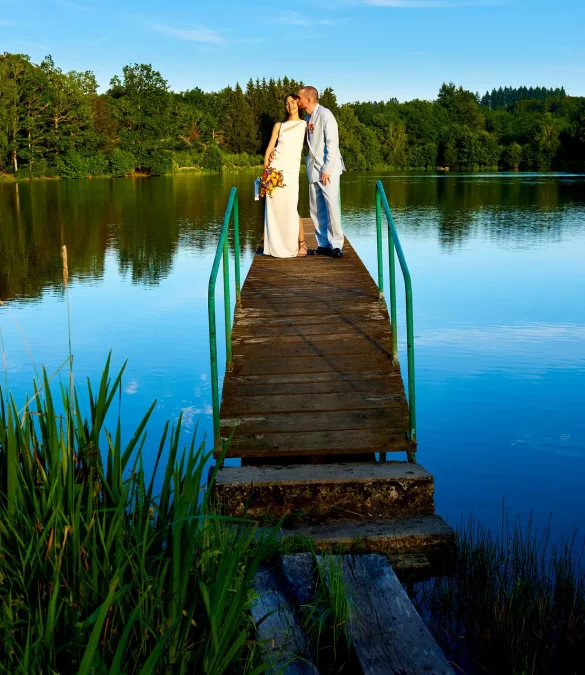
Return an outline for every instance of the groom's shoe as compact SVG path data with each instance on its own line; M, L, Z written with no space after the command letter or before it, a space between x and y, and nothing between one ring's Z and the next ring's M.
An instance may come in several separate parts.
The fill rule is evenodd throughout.
M332 249L329 247L325 247L319 246L316 250L316 255L329 256L333 255L332 254Z
M343 253L341 249L337 248L336 248L335 249L334 248L330 254L332 256L330 257L339 258L343 257Z

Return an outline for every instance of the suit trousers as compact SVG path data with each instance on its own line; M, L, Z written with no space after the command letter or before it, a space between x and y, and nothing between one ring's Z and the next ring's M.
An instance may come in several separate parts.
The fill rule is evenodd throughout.
M343 248L344 236L341 225L340 196L340 175L331 177L330 182L325 186L318 182L309 183L310 215L314 225L317 242L319 247Z

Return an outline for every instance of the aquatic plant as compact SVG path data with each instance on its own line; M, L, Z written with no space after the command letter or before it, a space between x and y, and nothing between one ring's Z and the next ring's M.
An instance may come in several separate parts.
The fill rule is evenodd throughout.
M258 541L255 525L246 520L220 517L212 514L204 469L209 458L202 445L181 448L181 421L166 425L156 450L155 468L151 476L145 476L146 428L154 402L127 443L123 444L122 422L119 412L112 434L105 428L106 419L112 419L112 405L121 392L122 371L111 377L109 357L96 391L88 382L88 416L84 418L75 386L61 386L60 398L54 398L46 371L30 400L19 410L14 399L2 391L0 409L0 673L93 672L125 673L253 672L256 646L253 626L247 612L251 598L250 581L272 540ZM160 490L154 491L160 469Z
M467 674L494 673L501 675L560 673L569 674L582 672L582 655L585 644L585 570L582 565L583 548L579 547L576 532L570 540L550 545L550 525L540 536L535 530L531 521L523 526L518 519L510 523L504 512L500 534L494 534L471 518L458 529L459 551L455 574L451 577L439 577L425 583L407 586L411 598L448 658Z

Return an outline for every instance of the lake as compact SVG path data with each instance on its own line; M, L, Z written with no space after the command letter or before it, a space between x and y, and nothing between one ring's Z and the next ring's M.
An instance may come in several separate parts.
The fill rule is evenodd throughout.
M342 177L344 229L372 274L376 270L374 181L383 180L412 275L414 292L419 462L435 475L437 512L455 524L472 512L487 525L497 527L504 503L510 515L533 516L538 527L545 526L551 513L554 535L569 535L575 525L585 533L585 272L585 176L554 174L498 174L456 175L352 173ZM239 188L244 276L249 268L262 227L262 202L253 201L253 173L223 175L0 184L0 324L4 361L2 384L8 386L20 404L32 389L32 378L43 364L52 375L68 356L68 310L62 282L60 245L67 244L70 276L68 299L76 381L83 386L87 375L96 381L111 348L116 369L128 360L121 403L126 434L130 434L154 398L158 399L146 444L152 454L165 421L183 415L186 435L212 436L207 319L207 283L230 186ZM403 289L399 296L401 362L406 368ZM307 184L301 180L301 215L308 215Z

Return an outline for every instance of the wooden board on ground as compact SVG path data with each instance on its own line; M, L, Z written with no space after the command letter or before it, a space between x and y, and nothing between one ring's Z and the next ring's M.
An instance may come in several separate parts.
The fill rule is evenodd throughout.
M343 577L346 584L349 599L354 609L350 623L349 634L358 660L365 674L428 675L454 675L445 657L418 614L386 559L380 555L369 555L341 556Z
M348 631L353 653L361 673L365 675L454 675L444 655L415 609L385 557L379 554L334 556L341 569L351 607ZM312 604L314 596L314 559L312 553L282 556L281 568L290 594L299 605ZM327 577L328 565L323 565L323 571ZM325 559L321 556L316 556L318 564Z
M287 599L283 593L272 571L266 567L260 567L254 578L254 586L257 596L252 603L251 610L252 617L257 627L258 639L263 643L263 647L271 672L287 675L320 675L315 666L312 649Z
M347 239L341 259L320 256L286 259L256 255L242 290L242 308L236 311L233 329L234 370L226 373L221 404L221 435L225 438L234 433L227 457L256 458L314 456L401 451L414 452L417 448L408 441L408 408L399 366L392 361L392 335L386 306L379 303L377 286ZM304 220L308 246L316 247L311 220Z

